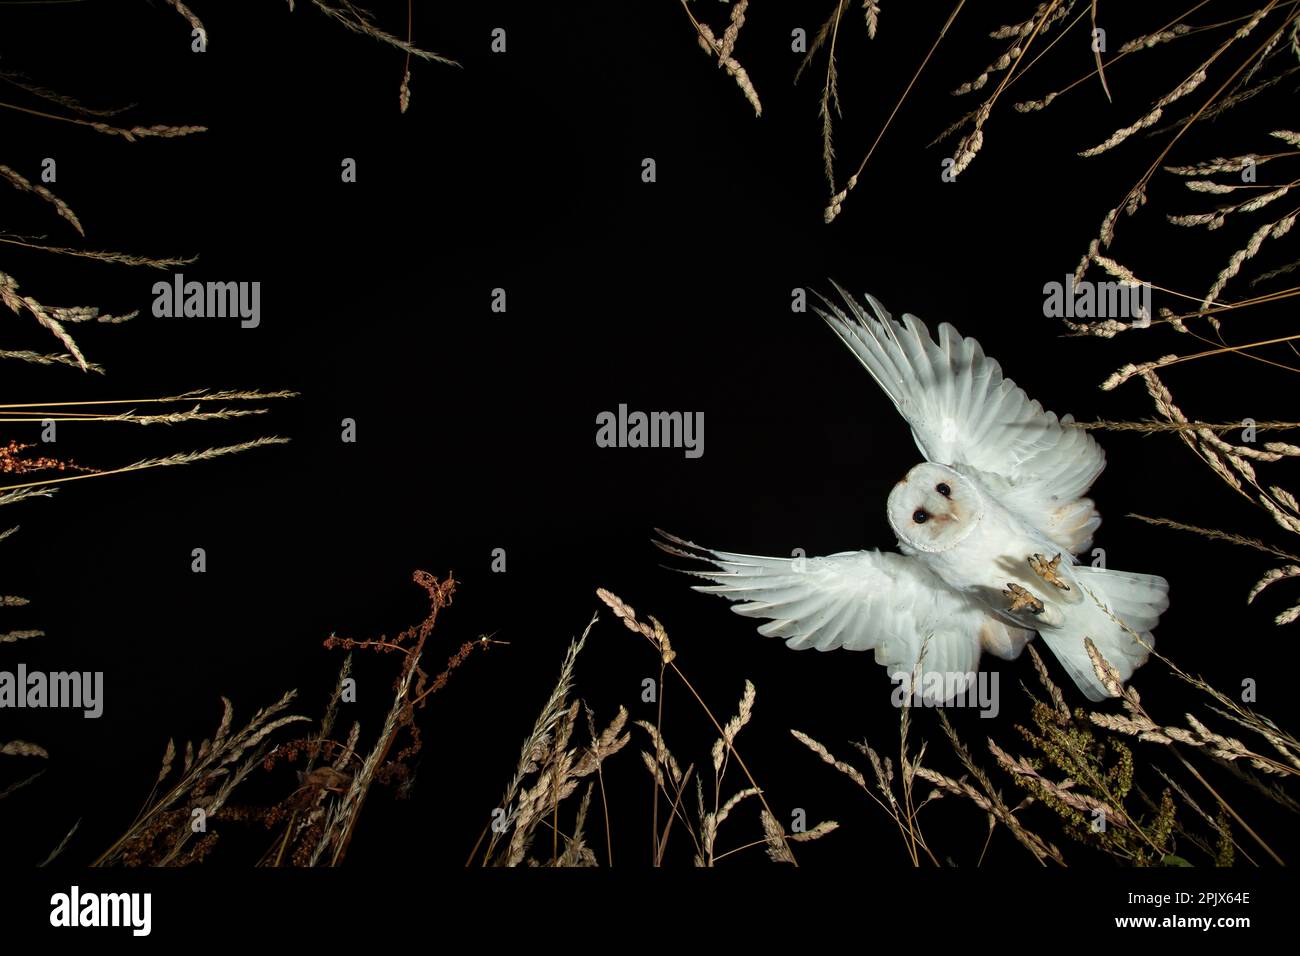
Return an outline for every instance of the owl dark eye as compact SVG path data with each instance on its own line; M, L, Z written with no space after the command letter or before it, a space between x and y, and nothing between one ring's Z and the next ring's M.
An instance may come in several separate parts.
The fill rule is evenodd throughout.
M916 524L923 524L928 520L929 515L924 509L917 509L913 515L913 519Z
M946 498L951 496L951 490L948 484L944 483L939 483L936 487L936 491Z

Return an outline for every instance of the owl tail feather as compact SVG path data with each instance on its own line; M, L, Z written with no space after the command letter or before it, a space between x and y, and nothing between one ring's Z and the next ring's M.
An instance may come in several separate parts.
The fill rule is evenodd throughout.
M1083 590L1083 600L1069 611L1061 627L1041 631L1040 635L1080 688L1091 700L1098 701L1110 696L1098 677L1086 650L1084 639L1090 637L1100 653L1116 670L1125 682L1146 661L1155 642L1152 632L1160 616L1169 607L1168 583L1163 577L1085 566L1074 566L1070 571Z

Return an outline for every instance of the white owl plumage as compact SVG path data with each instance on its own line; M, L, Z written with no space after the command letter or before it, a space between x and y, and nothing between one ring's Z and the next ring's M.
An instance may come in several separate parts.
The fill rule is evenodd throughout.
M1079 564L1076 555L1089 549L1101 518L1086 493L1105 465L1104 453L1093 437L1029 398L974 341L942 323L936 344L923 322L910 314L894 321L875 298L867 296L874 318L841 289L848 313L829 301L819 313L854 353L906 420L926 461L914 467L890 494L886 513L899 541L899 553L865 550L811 558L762 557L709 550L661 531L660 548L677 556L707 562L712 568L687 572L712 582L695 589L729 597L740 615L768 619L759 633L784 638L791 648L870 650L893 673L949 674L946 683L917 683L938 703L963 690L985 651L1005 659L1015 659L1036 631L1083 692L1093 701L1108 696L1086 652L1086 636L1126 682L1155 644L1151 631L1168 605L1168 585L1164 578Z

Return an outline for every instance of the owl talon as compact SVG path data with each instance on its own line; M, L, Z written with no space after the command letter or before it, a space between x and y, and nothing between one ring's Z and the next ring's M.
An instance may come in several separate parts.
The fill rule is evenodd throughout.
M1028 558L1028 562L1032 570L1042 579L1063 591L1071 591L1069 585L1062 579L1057 570L1060 564L1062 555L1059 553L1048 562L1041 554L1035 553Z
M1009 609L1012 613L1025 609L1036 615L1042 614L1045 608L1043 602L1032 593L1023 587L1014 583L1009 583L1006 590L1002 593L1011 601Z

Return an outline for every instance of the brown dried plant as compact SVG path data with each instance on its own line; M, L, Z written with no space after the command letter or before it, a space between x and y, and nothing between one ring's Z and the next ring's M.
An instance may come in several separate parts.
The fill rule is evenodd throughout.
M233 705L223 697L224 712L213 738L203 740L197 749L187 741L178 777L160 794L158 788L171 777L178 753L174 741L169 739L158 776L144 807L124 834L95 860L93 866L126 865L182 865L200 861L217 841L217 832L206 832L209 820L218 820L232 793L264 759L268 737L281 727L308 719L303 716L282 713L296 697L296 691L290 691L269 707L259 710L243 728L233 733ZM205 834L185 853L194 832Z
M462 643L439 674L430 676L419 665L441 611L450 603L457 582L416 571L413 579L428 593L431 608L422 621L390 639L359 640L330 636L324 646L348 651L323 716L313 733L268 747L272 733L309 718L283 713L298 693L291 691L270 707L257 712L242 730L233 731L233 705L223 697L224 711L216 733L197 746L187 742L182 756L173 740L167 743L161 770L143 809L127 830L93 865L187 866L204 862L228 826L250 824L275 833L273 841L258 860L258 866L337 866L343 861L367 798L376 784L390 787L400 796L413 778L410 762L423 747L415 715L475 650L505 643L486 636ZM347 735L335 736L335 728L352 679L353 650L401 657L394 684L395 698L368 753L360 748L360 722L353 720ZM257 769L268 775L278 766L303 759L294 785L268 804L237 804L231 796ZM16 743L4 753L44 756L40 748Z
M1125 366L1102 387L1113 387L1132 377L1140 376L1167 428L1161 431L1175 431L1189 449L1235 492L1264 511L1287 533L1300 536L1300 505L1294 493L1279 484L1261 483L1255 463L1270 464L1300 457L1300 447L1285 442L1271 441L1254 446L1256 425L1250 419L1229 427L1241 430L1243 439L1240 443L1229 442L1222 436L1229 426L1216 427L1189 421L1155 369L1175 363L1168 361ZM1246 597L1246 603L1252 603L1266 588L1279 581L1300 577L1300 556L1280 545L1274 545L1219 530L1203 528L1166 518L1131 515L1149 523L1191 531L1207 537L1252 547L1289 562L1266 571ZM1278 613L1274 621L1280 626L1300 619L1300 603ZM1291 422L1264 422L1264 428L1290 428ZM1134 427L1141 423L1107 423L1106 427Z
M199 403L215 401L233 402L291 397L297 393L286 391L221 391L195 390L181 395L137 400L96 400L81 402L29 402L0 404L0 420L11 425L41 428L69 423L179 424L265 414L266 408L226 408L204 411ZM0 269L0 303L18 318L30 316L62 345L63 352L45 353L27 349L0 349L0 358L51 367L64 366L104 374L104 367L88 360L68 327L79 324L117 325L137 317L137 311L115 316L93 306L52 306L22 291L14 276ZM80 471L75 475L47 477L0 486L0 504L12 503L48 494L52 486L76 480L195 462L289 441L280 436L265 437L196 451L144 458L116 467L82 467L46 456L32 460L19 458L16 452L32 445L11 438L0 471L6 474L24 474L36 470ZM88 126L103 132L113 132L132 140L138 136L172 137L202 131L201 127L160 127L121 129L108 127L99 120L115 111L90 111L75 100L33 84L17 74L0 72L0 80L31 96L50 101L72 115L57 115L3 102L0 108ZM35 252L90 259L132 267L166 269L195 262L195 257L156 258L38 243L15 233L0 233L0 242ZM84 238L86 230L73 210L44 185L35 184L10 166L0 165L0 179L18 190L40 197ZM169 410L156 414L138 414L134 405L194 403L188 410ZM172 3L184 16L193 17L183 3ZM103 406L117 406L118 410L103 413Z
M744 24L749 0L734 0L731 7L730 20L721 37L717 37L708 24L697 19L691 10L688 0L681 0L682 6L696 31L699 45L704 52L716 58L718 67L732 77L757 116L761 116L762 108L758 94L748 73L733 55L740 31Z
M559 805L576 791L582 780L595 774L601 779L602 803L605 797L601 767L605 759L625 747L631 735L623 731L629 714L622 706L605 730L597 734L594 715L587 709L589 743L583 748L569 746L582 702L569 698L574 686L575 663L597 618L593 617L579 638L569 644L557 681L523 745L515 771L507 784L500 806L493 811L466 864L472 866L485 839L491 832L481 862L482 866L597 866L596 853L587 845L584 828L594 784L588 781L570 833L559 828ZM549 830L549 858L530 857L539 829ZM606 845L612 862L612 844L606 803Z
M288 397L291 392L193 392L180 396L128 402L110 400L48 403L26 402L0 404L0 422L39 431L43 438L47 430L62 424L92 422L151 424L214 420L264 413L265 409L221 408L212 412L202 411L199 403L212 400L237 401ZM50 497L62 483L200 461L288 441L275 435L250 441L157 457L142 458L125 465L104 468L80 464L66 457L29 453L36 443L10 438L0 446L0 474L10 479L0 487L0 506ZM53 307L20 292L16 279L0 270L0 304L19 317L30 315L62 345L63 352L41 353L26 349L0 349L0 358L48 366L70 366L103 374L103 367L86 359L67 326L91 321L112 325L131 319L136 313L120 316L104 314L96 307ZM156 260L116 253L91 252L33 243L11 234L3 234L0 242L41 252L87 257L132 266L164 267L194 260ZM73 210L44 186L35 185L8 166L0 166L0 178L16 188L44 199L84 237L84 228ZM192 409L151 415L136 414L136 404L193 401ZM11 628L6 621L0 644L10 644L44 636L41 628ZM16 741L2 755L49 756L42 747ZM27 600L17 596L2 596L0 607L26 606ZM57 96L17 80L18 85L46 99ZM45 862L60 854L75 831L75 825ZM5 788L6 794L35 780L35 775ZM105 406L130 407L107 413L96 410ZM63 97L62 105L78 111L79 105ZM219 787L216 795L223 801L230 790ZM241 770L229 778L238 781L246 771ZM16 82L11 75L0 73L0 79ZM7 538L16 528L0 533L0 539ZM213 843L200 840L205 852ZM174 814L166 819L175 823Z
M201 861L217 841L214 832L189 847L189 809L238 817L261 813L227 805L229 794L250 773L260 749L236 766L246 735L250 745L293 718L271 718L288 703L289 696L257 715L244 731L229 737L229 703L218 734L193 757L188 746L180 781L145 809L130 830L97 862L187 864ZM179 424L224 420L266 414L266 407L239 407L237 403L293 397L290 391L193 390L180 395L131 400L108 399L79 402L19 402L0 405L0 422L26 428L74 423ZM418 748L418 731L411 723L411 711L444 684L451 670L474 648L494 642L486 638L466 645L428 685L418 667L419 649L409 654L398 696L379 742L324 828L314 833L334 863L341 859L372 776L395 776L403 758ZM32 444L15 438L0 446L0 473L31 479L0 486L0 506L49 498L66 482L197 462L289 441L273 435L205 449L137 459L123 466L89 467L49 455L26 455ZM116 314L97 306L49 306L46 294L32 295L0 262L0 304L18 320L33 321L59 343L60 352L18 347L0 349L0 359L103 374L106 368L88 358L70 328L79 324L116 325L133 319L138 313ZM82 128L129 142L185 137L206 132L205 126L122 121L118 117L133 107L96 109L14 71L0 68L0 82L16 96L0 98L0 116L17 114ZM45 241L19 231L0 223L0 243L14 251L164 270L195 263L196 256L147 256L111 250L81 248ZM410 101L410 57L456 65L454 61L411 44L411 5L405 42L378 27L371 14L348 0L312 0L313 7L347 29L401 50L407 55L400 102L404 113ZM0 186L36 199L84 240L87 229L72 207L43 182L35 182L0 158ZM47 752L37 744L17 740L0 743L0 757L47 757ZM183 0L165 0L207 44L209 35L197 13ZM409 728L415 742L393 761L382 760L398 730ZM44 636L38 628L0 630L0 645ZM307 788L320 784L328 768L309 768ZM0 595L0 608L26 606L26 598ZM38 773L0 789L0 798L32 782ZM75 824L45 862L60 855L77 829ZM175 753L170 744L159 784L167 777ZM138 406L181 406L141 412ZM338 777L329 777L321 789L338 785ZM0 541L18 529L9 528Z
M751 717L756 691L747 680L737 715L722 725L675 661L677 656L664 626L651 615L648 623L639 620L634 609L616 595L602 587L596 594L630 630L644 637L658 653L661 667L657 687L657 722L638 721L655 742L655 755L642 754L654 784L654 814L652 819L653 863L662 866L666 845L674 820L680 820L696 844L695 865L708 867L724 856L763 844L772 860L798 866L791 843L820 838L838 825L830 820L804 832L786 833L769 806L764 793L735 746L736 736ZM662 733L666 673L670 669L701 707L719 736L712 750L714 773L714 809L706 811L702 781L696 776L698 828L690 827L681 808L682 797L691 776L694 764L683 773L668 749ZM719 854L715 852L717 829L736 806L753 795L761 805L760 816L765 838ZM723 778L732 759L750 784L722 801ZM660 792L668 799L670 817L661 830L658 823L658 799Z
M428 698L446 685L451 673L463 663L476 647L486 649L497 642L486 636L465 643L448 661L444 670L432 678L421 666L422 654L442 610L451 603L457 585L453 577L440 580L424 571L416 571L413 580L427 592L431 608L423 620L390 639L386 636L370 640L357 640L331 635L323 644L328 648L401 655L402 663L394 683L394 697L377 740L348 778L340 799L333 802L314 829L315 840L307 860L312 866L325 859L331 867L341 864L373 783L394 784L409 780L412 772L406 761L420 752L422 745L420 730L415 721L415 711L424 707ZM339 693L337 689L324 723L331 724ZM349 755L355 753L357 740L350 738L343 752ZM390 754L403 732L407 742L390 758ZM344 762L336 761L335 773L343 773L347 769ZM339 778L325 774L330 782ZM340 675L340 687L346 676Z

